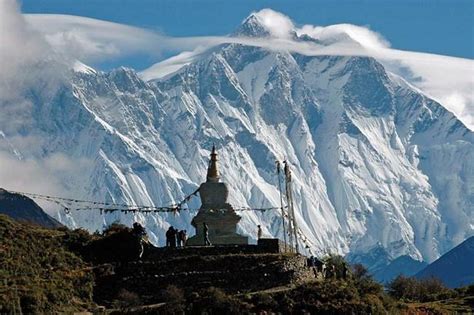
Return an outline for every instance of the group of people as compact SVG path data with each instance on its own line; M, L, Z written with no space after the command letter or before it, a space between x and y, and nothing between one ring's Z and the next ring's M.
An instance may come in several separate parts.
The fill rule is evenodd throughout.
M185 247L188 239L187 232L186 230L179 230L171 226L170 226L166 233L166 247L173 248L181 247ZM145 229L140 223L136 222L133 225L133 233L138 241L139 253L139 260L143 255L144 249L144 245L147 241L147 234ZM212 244L209 237L209 226L204 222L202 227L203 231L203 245L207 246L211 246ZM257 227L257 239L261 239L263 233L262 229L259 224Z
M320 260L314 256L309 256L311 257L307 258L307 266L312 269L315 275L315 277L318 277L318 274L322 274L324 277L325 264Z
M180 230L176 229L172 226L170 226L166 233L166 246L171 248L182 247L186 246L187 238L187 231L185 230Z
M173 248L181 247L185 247L188 239L187 232L186 230L179 230L170 225L165 235L166 237L166 247ZM203 226L203 245L208 246L212 245L209 238L209 226L204 221ZM140 238L144 235L146 235L145 229L137 222L133 224L134 234ZM257 239L262 239L262 229L259 224L257 227ZM140 254L140 258L143 253L143 248L142 241L140 239L140 246L141 249Z
M341 264L340 268L336 268L335 264L331 263L327 265L324 262L313 256L310 256L307 260L307 266L312 269L316 278L320 275L324 278L329 279L333 278L334 279L345 279L349 276L349 271L348 266L344 263Z

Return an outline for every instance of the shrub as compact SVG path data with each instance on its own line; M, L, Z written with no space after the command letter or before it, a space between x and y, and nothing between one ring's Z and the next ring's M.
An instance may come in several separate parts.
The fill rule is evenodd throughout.
M73 230L65 230L62 243L70 250L77 253L81 253L84 247L91 242L94 238L87 230L81 228Z
M414 297L416 293L415 285L415 280L412 278L406 277L402 275L399 275L388 284L388 291L390 295L397 299L400 299L410 297Z
M201 314L205 313L210 314L241 314L242 312L241 307L242 303L238 300L228 295L220 289L211 287L206 290L200 293L198 298L190 304L191 308L190 312L192 313Z
M337 279L341 279L345 277L345 276L350 277L350 268L349 268L347 263L342 256L338 255L334 255L330 254L330 255L323 259L324 262L326 266L326 270L327 270L331 271L334 265L335 274L330 276Z
M125 310L127 308L140 305L141 303L140 297L135 293L122 288L118 293L112 304L115 308L117 308L121 310Z
M449 289L444 285L440 279L432 277L424 279L419 281L419 285L423 288L419 290L425 293L426 297L425 298L426 301L432 301L442 299L446 299L452 297L454 291Z
M174 285L170 285L162 291L162 295L163 299L166 303L164 308L163 308L161 313L166 314L174 314L183 313L185 310L186 299L185 301L184 291L180 288Z
M364 266L360 264L355 264L357 265L352 266L352 272L353 280L359 292L359 294L363 295L368 294L372 294L379 295L383 293L383 286L374 280L367 270Z
M399 275L388 284L388 291L391 296L397 299L408 301L416 301L420 302L435 301L435 300L448 298L454 295L454 291L447 288L439 279L431 278L423 279L419 280L413 277L408 277L401 275Z
M133 230L132 229L124 225L117 222L114 222L108 226L104 229L102 234L105 236L108 236L115 233L125 232L129 233Z
M113 223L104 230L103 237L91 236L92 240L84 246L81 252L83 259L94 264L98 264L112 262L120 262L136 260L138 258L139 244L137 237L133 234L133 230L121 224Z
M264 293L255 295L252 300L252 304L255 306L257 313L261 313L267 310L273 310L277 308L279 304L275 301L271 295Z
M466 292L467 295L474 295L474 284L472 284L468 286Z

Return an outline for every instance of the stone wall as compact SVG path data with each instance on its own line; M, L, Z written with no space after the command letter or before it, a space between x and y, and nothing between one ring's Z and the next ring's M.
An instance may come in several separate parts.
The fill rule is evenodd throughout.
M229 293L242 293L256 291L299 282L313 278L311 270L306 267L306 257L298 255L258 253L252 251L259 250L258 246L249 246L241 248L236 247L218 248L193 248L170 250L161 250L151 253L144 262L129 262L117 264L110 264L107 273L98 274L96 278L97 286L96 291L98 300L102 303L110 303L122 288L138 294L143 298L145 303L157 303L163 300L163 290L172 285L182 288L185 292L192 293L212 286L220 288Z

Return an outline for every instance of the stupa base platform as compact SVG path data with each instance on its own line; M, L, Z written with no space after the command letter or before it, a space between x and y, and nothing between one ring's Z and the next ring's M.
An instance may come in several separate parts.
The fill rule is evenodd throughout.
M248 237L240 235L235 233L230 235L213 235L215 236L209 235L209 239L212 245L248 245ZM204 237L201 233L201 235L196 235L192 237L187 240L187 245L192 246L201 246L205 245Z
M205 222L208 227L208 234L211 244L216 245L244 245L248 244L248 237L240 235L236 232L237 228L237 224L240 220L240 216L236 214L234 210L232 210L230 205L224 204L223 206L229 207L230 209L220 211L208 210L200 210L196 216L192 219L192 224L196 229L196 235L188 239L187 244L190 245L205 245L204 240L204 230L203 226Z

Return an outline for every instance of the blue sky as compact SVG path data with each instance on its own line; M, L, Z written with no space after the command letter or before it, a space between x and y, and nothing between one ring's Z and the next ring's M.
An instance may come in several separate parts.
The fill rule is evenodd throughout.
M154 0L109 0L105 1L91 0L22 0L22 9L23 13L48 13L77 15L112 21L156 30L174 36L221 35L230 33L250 12L270 7L287 15L297 24L329 25L339 23L349 23L369 27L382 35L397 49L427 52L474 59L474 1L384 1L267 1L235 0L227 1L205 0L201 1L183 0L179 1L173 0L158 1ZM123 62L137 68L142 68L150 63L149 57L137 58L113 62Z

